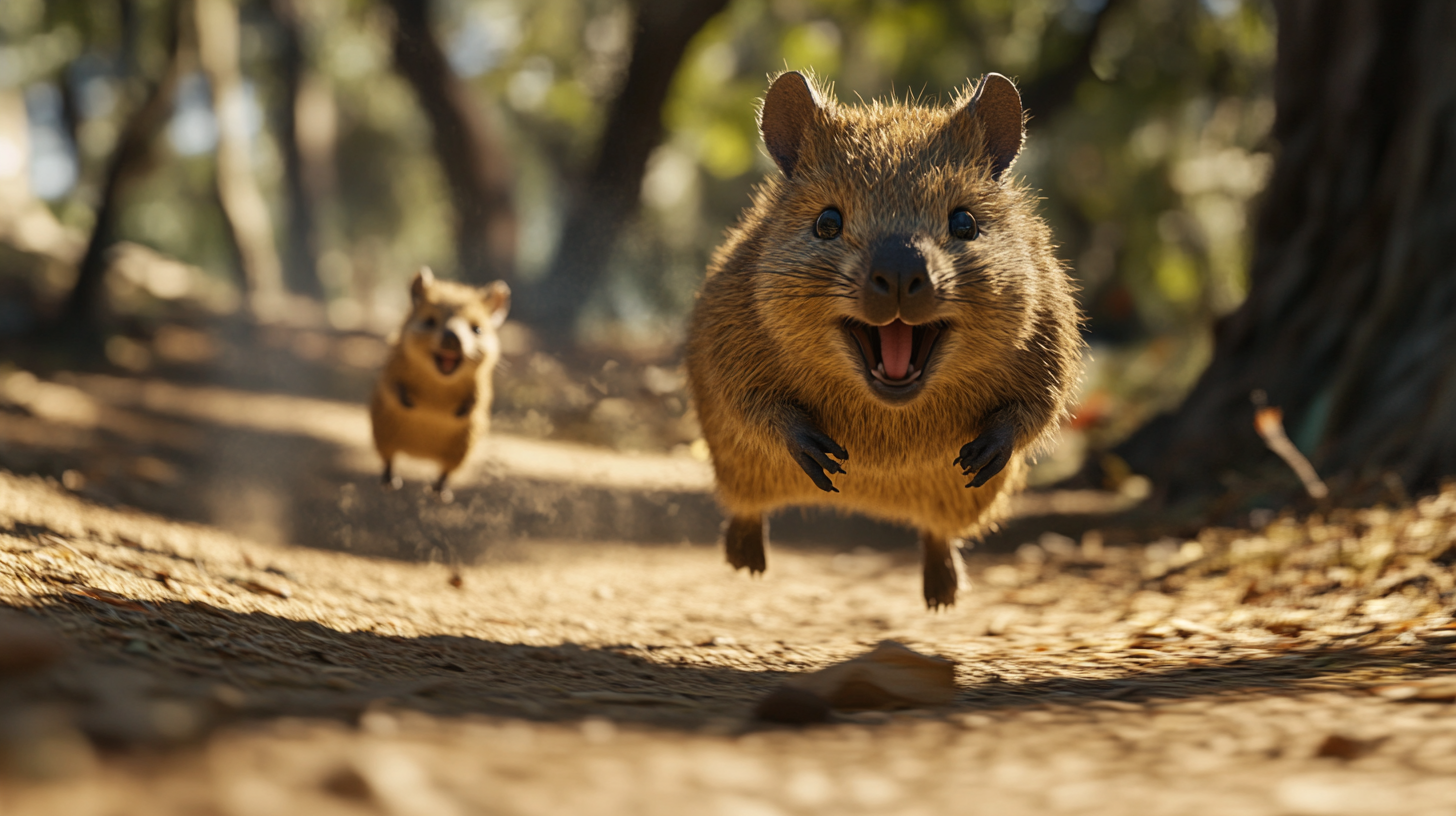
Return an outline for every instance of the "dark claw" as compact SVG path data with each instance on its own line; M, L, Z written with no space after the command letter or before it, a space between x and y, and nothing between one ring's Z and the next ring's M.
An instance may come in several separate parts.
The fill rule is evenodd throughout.
M840 463L830 459L823 451L813 448L805 448L802 452L806 455L819 467L832 474L842 474L847 472Z
M842 464L829 458L830 454L841 460L847 460L848 455L844 448L823 433L804 422L789 433L788 440L790 452L796 462L819 488L827 492L838 492L827 474L847 474Z
M963 475L969 476L974 473L975 477L965 486L968 488L981 486L1003 470L1013 454L1015 438L1015 432L1010 424L999 424L985 430L974 440L963 447L954 463L962 468Z
M829 492L839 492L828 476L807 452L801 451L794 455L795 460L816 485L822 490Z

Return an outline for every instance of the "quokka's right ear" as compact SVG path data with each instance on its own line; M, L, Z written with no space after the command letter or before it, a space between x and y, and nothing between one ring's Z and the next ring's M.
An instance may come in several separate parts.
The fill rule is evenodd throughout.
M798 71L786 71L774 79L764 101L760 116L760 130L767 150L787 178L792 178L801 157L808 132L822 109L822 105L812 84Z
M977 85L973 95L956 114L961 123L979 131L986 158L989 162L992 178L999 181L1014 162L1022 149L1025 136L1025 116L1018 91L1010 79L998 73L988 73Z
M421 266L412 280L410 292L413 304L417 305L424 300L429 290L433 286L435 279L431 269L427 266Z

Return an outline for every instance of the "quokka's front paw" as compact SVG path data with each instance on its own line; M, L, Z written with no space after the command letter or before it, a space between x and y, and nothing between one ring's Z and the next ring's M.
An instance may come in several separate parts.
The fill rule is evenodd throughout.
M961 468L964 476L974 476L965 488L980 487L1005 468L1014 452L1015 436L1014 428L1009 423L995 425L985 430L973 441L964 445L954 463Z
M838 492L828 474L847 474L842 464L848 457L847 451L831 438L807 422L803 422L790 430L787 436L789 451L794 460L820 489L827 492ZM829 456L833 456L841 461L836 462Z

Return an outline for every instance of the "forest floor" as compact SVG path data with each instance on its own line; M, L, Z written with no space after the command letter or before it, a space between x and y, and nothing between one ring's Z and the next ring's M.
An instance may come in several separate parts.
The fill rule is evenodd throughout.
M499 433L445 506L415 486L390 494L378 489L363 407L343 400L154 377L11 371L0 379L0 708L0 814L716 814L748 816L823 813L1447 814L1456 811L1456 620L1456 488L1402 506L1263 518L1255 529L1206 528L1179 535L1088 527L1077 539L1043 531L1056 523L1011 525L1024 536L964 553L970 588L949 612L925 611L912 535L875 525L786 515L762 579L731 571L713 541L717 522L706 465L688 455L636 454ZM950 706L836 714L829 723L795 728L754 721L753 706L788 677L860 655L887 638L954 661L958 694ZM1037 495L1022 510L1095 510L1096 495Z

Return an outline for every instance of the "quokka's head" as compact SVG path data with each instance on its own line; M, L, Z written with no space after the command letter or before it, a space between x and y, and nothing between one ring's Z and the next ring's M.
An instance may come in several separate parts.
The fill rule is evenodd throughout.
M412 309L401 332L400 344L403 351L419 367L434 371L443 379L472 376L482 367L491 368L499 359L500 349L497 331L506 318L510 303L510 288L500 280L480 288L436 279L429 267L422 267L413 279L411 286Z
M1008 177L1023 144L1024 118L1019 95L1011 80L993 73L963 90L949 106L879 101L860 106L841 105L799 72L785 72L773 81L761 110L760 127L766 149L783 174L765 183L740 228L758 236L752 269L755 303L772 337L800 367L816 366L815 374L867 391L885 405L905 405L959 366L965 376L970 361L1003 347L1025 331L1022 305L1036 284L1025 281L1029 266L1048 266L1061 275L1027 191Z

